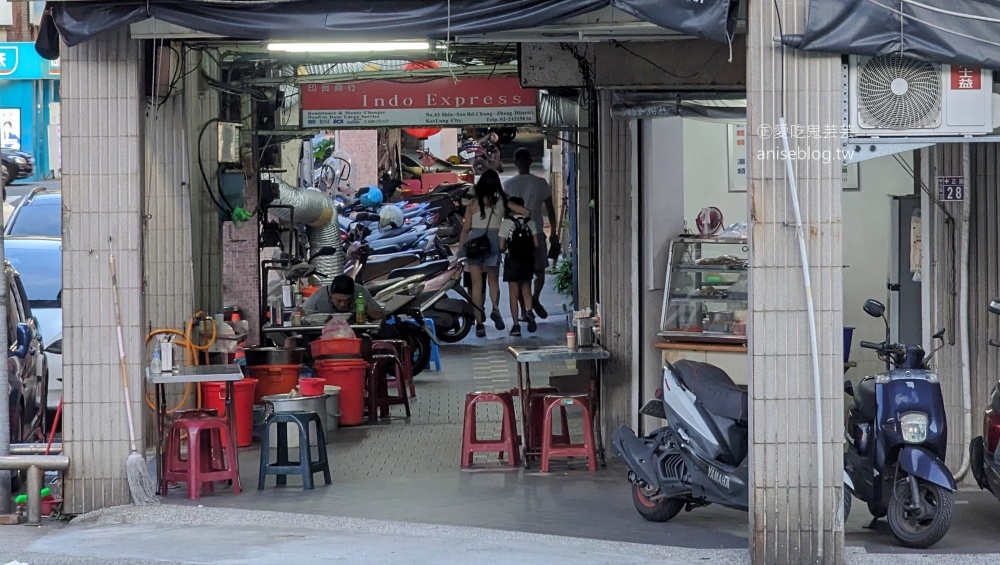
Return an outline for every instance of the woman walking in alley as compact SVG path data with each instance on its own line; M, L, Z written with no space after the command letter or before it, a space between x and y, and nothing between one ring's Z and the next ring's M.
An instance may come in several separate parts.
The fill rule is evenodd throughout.
M506 327L499 309L500 292L499 283L499 271L500 255L498 234L501 223L509 211L526 217L530 213L522 206L508 204L498 173L492 170L486 170L475 185L475 200L467 207L460 242L459 255L466 257L472 284L472 297L478 309L476 313L476 337L485 337L484 315L485 309L485 300L482 276L485 272L491 298L492 306L490 317L499 331Z

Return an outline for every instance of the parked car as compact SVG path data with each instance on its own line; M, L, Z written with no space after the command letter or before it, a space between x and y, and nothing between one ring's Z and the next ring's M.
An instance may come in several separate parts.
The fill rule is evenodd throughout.
M46 356L41 346L42 340L18 271L7 261L4 266L7 279L8 306L7 310L8 362L10 433L10 443L40 442L45 440L46 427L48 370Z
M2 178L3 186L6 186L15 180L29 178L34 174L35 159L31 154L18 150L5 148L0 151L0 156L2 156Z
M38 187L22 198L7 223L5 230L5 235L53 237L60 238L62 234L61 227L62 212L61 207L61 190Z
M5 252L8 261L18 273L27 298L27 304L40 332L48 370L47 407L53 411L58 405L62 390L61 353L62 324L61 293L62 288L61 239L49 237L6 236L5 241Z

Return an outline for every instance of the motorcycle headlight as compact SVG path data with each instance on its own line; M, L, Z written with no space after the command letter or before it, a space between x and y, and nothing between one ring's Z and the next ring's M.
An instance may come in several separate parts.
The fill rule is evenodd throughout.
M15 157L13 158L14 162L15 162L19 164L27 164L27 161L22 157Z
M917 412L903 414L900 418L900 426L903 440L908 443L923 443L927 439L928 421L928 417L926 414Z

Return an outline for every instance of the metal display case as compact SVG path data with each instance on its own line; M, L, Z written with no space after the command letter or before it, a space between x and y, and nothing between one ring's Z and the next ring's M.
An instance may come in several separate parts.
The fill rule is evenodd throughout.
M748 247L746 238L700 238L692 236L681 236L671 241L665 284L659 336L669 341L705 343L746 344L746 324L748 312Z

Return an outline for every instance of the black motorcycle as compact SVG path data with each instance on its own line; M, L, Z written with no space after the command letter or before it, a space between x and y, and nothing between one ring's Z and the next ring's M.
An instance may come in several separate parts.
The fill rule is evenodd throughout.
M864 378L855 389L850 380L845 381L844 392L854 399L846 425L845 439L847 446L844 458L844 507L845 521L850 512L852 495L865 502L875 519L886 516L895 537L906 547L925 548L937 543L950 529L953 513L953 493L956 487L952 474L944 464L947 441L947 423L938 374L930 370L928 363L935 352L927 356L921 346L890 343L888 325L886 321L886 339L879 343L861 341L860 347L875 350L886 365L886 372ZM885 307L874 299L864 303L865 313L884 319ZM943 348L943 329L932 337L942 341Z

